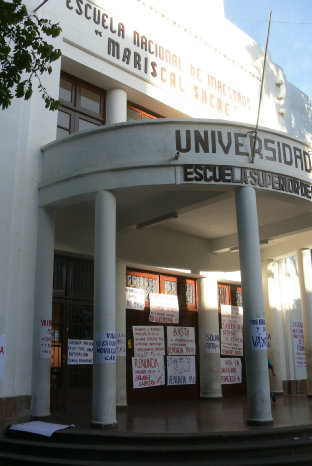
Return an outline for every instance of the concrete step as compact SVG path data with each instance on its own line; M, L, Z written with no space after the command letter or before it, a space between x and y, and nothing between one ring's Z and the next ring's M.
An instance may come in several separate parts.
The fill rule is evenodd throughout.
M148 434L118 433L86 429L85 431L78 429L60 431L54 434L51 439L20 433L21 438L17 438L18 433L11 431L10 436L0 437L0 464L10 465L16 464L25 465L29 464L84 465L88 466L95 465L155 465L164 464L177 465L190 464L194 465L235 466L265 466L312 464L312 430L310 426L302 429L266 429L242 432L210 434Z

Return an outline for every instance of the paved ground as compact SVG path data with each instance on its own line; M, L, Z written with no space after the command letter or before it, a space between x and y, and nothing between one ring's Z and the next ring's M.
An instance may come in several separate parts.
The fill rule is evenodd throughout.
M215 400L176 401L131 405L127 407L117 408L117 419L118 423L114 431L119 432L158 433L202 433L258 430L259 427L247 426L247 397L232 397ZM312 425L312 399L304 395L282 395L277 397L276 402L272 404L272 414L274 421L273 425L265 428L270 429L284 427ZM86 410L67 413L55 414L47 421L68 424L72 424L81 429L89 428L91 423L91 412Z

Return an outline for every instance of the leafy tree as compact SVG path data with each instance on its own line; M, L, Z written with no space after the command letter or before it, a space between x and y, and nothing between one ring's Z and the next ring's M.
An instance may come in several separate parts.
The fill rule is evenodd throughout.
M60 35L61 29L58 24L52 24L50 20L44 19L40 19L34 14L28 14L26 6L22 2L22 0L0 0L0 106L4 109L9 107L14 96L18 98L24 97L25 101L31 97L33 90L32 85L35 77L38 82L38 87L45 102L45 107L51 110L56 110L60 105L59 101L49 96L46 89L41 82L41 75L46 72L51 74L52 70L51 63L58 59L61 55L61 51L55 48L44 39L48 37L54 38Z

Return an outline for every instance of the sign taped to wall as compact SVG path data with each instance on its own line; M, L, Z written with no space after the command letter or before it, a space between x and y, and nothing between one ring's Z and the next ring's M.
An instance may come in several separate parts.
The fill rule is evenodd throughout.
M46 359L50 359L51 357L51 345L52 323L52 319L40 319L40 358Z
M243 356L243 311L242 307L227 305L221 305L221 349L221 355L234 356Z
M167 386L176 385L183 385L196 384L196 375L195 360L195 356L167 356Z
M168 355L196 355L195 331L195 327L167 327L167 351Z
M241 359L239 358L221 358L221 383L224 384L237 384L242 383L242 366Z
M265 319L263 318L258 318L250 320L250 328L251 346L253 350L267 350L266 335L266 330Z
M306 368L306 363L304 343L304 339L303 322L301 321L293 321L292 324L292 331L294 347L295 360L295 364L297 369L301 369Z
M93 364L93 340L82 340L68 339L67 365Z
M179 323L179 310L178 297L175 295L158 294L154 293L150 293L150 310L149 321L157 323L172 323L176 324Z
M145 293L143 289L137 288L126 287L126 307L127 309L140 310L144 311L145 307Z
M134 357L149 357L151 356L156 357L165 355L164 326L133 326L134 348Z
M104 331L102 332L98 332L95 337L95 362L98 364L116 363L116 331Z
M163 355L159 357L148 357L144 358L138 357L133 357L132 360L133 384L133 388L145 388L157 386L165 385L165 371L164 360Z
M219 334L211 333L206 333L205 336L205 342L204 340L205 348L205 353L216 354L220 354L220 338Z

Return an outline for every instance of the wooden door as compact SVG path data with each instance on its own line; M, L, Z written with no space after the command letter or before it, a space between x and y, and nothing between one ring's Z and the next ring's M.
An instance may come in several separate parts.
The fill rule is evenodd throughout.
M126 309L126 325L127 331L126 335L127 345L127 389L128 403L134 403L165 400L199 399L198 337L197 289L195 280L187 279L183 277L144 272L136 270L127 270L127 286L131 288L139 288L145 291L145 310ZM158 326L163 327L165 344L165 385L145 388L134 388L133 383L132 359L135 355L134 350L134 343L133 326ZM168 327L190 327L195 329L196 355L195 354L196 384L168 386L167 381L167 341ZM149 319L150 310L149 305L149 293L156 293L177 295L179 303L179 322L174 324L168 324L151 322Z

